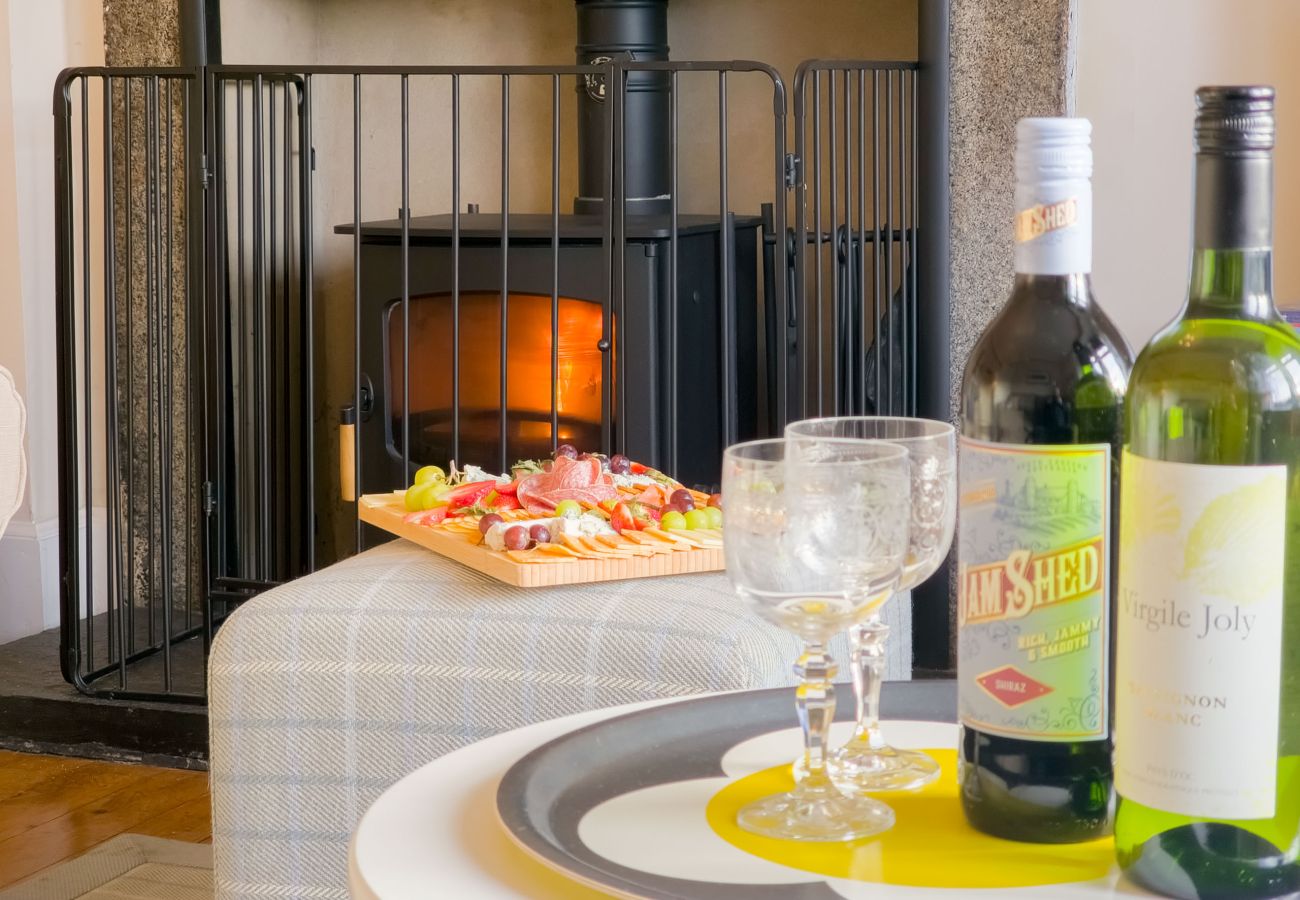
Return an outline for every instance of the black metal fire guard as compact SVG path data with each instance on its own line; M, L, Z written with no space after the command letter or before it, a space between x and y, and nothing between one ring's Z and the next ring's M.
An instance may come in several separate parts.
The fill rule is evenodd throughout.
M672 61L596 50L597 59L561 66L233 66L69 69L56 83L57 329L63 664L65 678L90 695L203 703L206 655L214 630L241 601L363 546L356 494L404 486L415 466L448 458L503 467L514 456L551 448L568 429L580 429L602 452L628 451L706 485L715 480L720 447L810 414L939 412L918 406L918 378L946 362L919 354L918 284L924 264L918 251L919 74L915 63L811 60L797 70L792 101L778 72L761 62ZM711 154L686 157L681 113L689 90L705 91L717 138ZM470 101L495 105L501 153L491 160L465 153ZM565 96L581 104L577 200L560 196L570 139L560 129ZM436 154L445 207L416 211L412 181ZM528 157L546 174L525 211L511 165ZM763 134L735 134L740 96L762 97ZM465 197L467 175L489 163L496 171L493 197ZM758 184L733 185L737 156L769 158ZM428 104L413 108L412 93L442 91L446 115L430 125ZM368 156L376 132L392 137L397 163ZM686 172L709 174L712 190L685 198ZM511 135L522 114L541 118L522 141ZM469 200L494 204L493 212L469 212ZM758 208L735 208L741 187ZM355 423L339 447L339 420Z

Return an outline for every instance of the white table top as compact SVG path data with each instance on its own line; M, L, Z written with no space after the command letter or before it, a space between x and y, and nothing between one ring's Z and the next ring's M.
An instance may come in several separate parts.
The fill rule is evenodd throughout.
M413 898L436 896L473 898L480 900L581 900L608 896L581 886L527 857L506 837L496 817L496 789L503 774L523 755L556 737L593 722L672 701L657 700L571 715L496 735L432 761L390 787L369 809L354 832L349 861L350 895L361 900Z
M518 848L507 836L496 815L496 792L502 776L521 757L550 740L594 722L673 701L659 700L582 713L496 735L430 762L393 785L369 808L354 833L349 859L350 896L364 900L403 900L435 896L494 900L607 900L610 895L592 890L544 866ZM1125 881L1116 870L1095 881L1017 888L1018 897L1083 900L1151 896ZM755 771L794 756L801 741L794 727L733 748L740 771ZM885 738L898 746L951 746L956 731L953 724L885 721ZM850 900L916 899L936 895L931 889L831 880L836 893ZM990 890L941 890L939 894L1005 900L1006 889ZM852 723L836 722L832 735L832 744L848 738Z

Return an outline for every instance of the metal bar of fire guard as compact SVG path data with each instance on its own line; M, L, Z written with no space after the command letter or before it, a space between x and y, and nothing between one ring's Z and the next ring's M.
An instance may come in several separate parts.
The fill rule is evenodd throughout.
M813 405L814 414L916 414L916 335L917 271L916 168L908 164L916 152L916 63L843 60L809 60L800 66L795 78L795 131L798 172L796 191L796 281L805 296L804 346L797 359L799 371L810 383L800 399ZM867 170L867 74L870 78L870 179ZM829 207L829 229L824 228L823 202ZM859 136L855 163L852 140L854 129ZM822 78L828 81L828 99L823 103ZM829 325L830 348L820 343ZM829 298L822 287L829 267ZM858 216L857 228L852 227L854 206ZM856 75L857 103L852 103Z
M718 72L718 122L720 254L719 276L721 365L722 374L721 411L723 443L728 445L734 443L736 438L736 421L735 399L731 389L735 379L734 364L733 303L731 270L733 265L732 250L734 227L730 218L729 199L728 118L727 73L725 69Z
M866 277L867 182L866 151L867 144L866 89L866 70L859 70L857 74L858 120L858 233L858 271L857 282L859 289L865 291ZM864 354L868 343L868 321L865 308L859 318L856 335L857 343L855 352ZM865 408L867 395L866 364L858 367L857 393L861 407ZM875 144L873 131L873 154Z
M312 138L312 84L311 75L303 77L301 125L299 136L299 175L302 219L300 237L303 259L300 275L306 355L309 369L314 373L315 343L313 256L314 239L312 213L313 208L312 177L315 150ZM315 429L309 425L305 430L307 484L305 494L307 517L304 537L308 570L314 570L316 561L315 525L316 521L315 440ZM304 380L304 408L308 424L315 419L315 374Z
M814 185L814 230L816 243L814 261L815 300L814 315L808 316L805 321L814 323L816 331L816 355L817 375L816 414L822 416L824 407L823 397L824 393L822 369L824 357L824 341L822 245L823 238L822 217L822 191L821 138L822 130L821 73L817 71L814 75L813 159ZM805 251L801 243L800 250L801 254Z
M559 230L559 185L561 169L560 158L560 118L561 110L560 77L554 74L552 82L551 177L551 251L552 257L550 322L551 326L550 381L549 397L552 451L558 444L559 425L558 410L559 378L559 261L560 257Z
M627 71L616 67L611 83L617 84L617 88L611 97L611 118L616 137L613 142L615 198L611 203L615 211L614 227L608 241L614 261L614 276L611 299L613 314L613 347L606 355L612 355L615 368L613 385L615 433L619 450L625 447L628 418L626 404L626 365L627 361L626 310L626 264L627 164L625 148L627 139L625 107L628 83ZM613 453L613 446L604 452Z
M614 246L615 229L616 177L617 165L615 132L616 124L616 100L611 98L610 111L604 118L604 176L602 212L602 233L610 238L603 243L605 295L602 299L602 333L599 348L602 354L601 403L602 413L601 430L601 453L611 454L614 439L610 412L612 408L613 372L611 348L612 340L613 299L615 279ZM599 73L608 89L617 73L612 64L607 64Z
M361 339L362 327L361 304L361 240L362 230L361 207L361 126L362 122L361 101L361 75L356 73L353 77L353 242L354 364L354 387L353 400L356 411L356 424L354 428L354 491L357 495L358 513L354 524L355 536L355 552L361 552L363 545L363 531L359 513L362 453L360 438L361 434L360 424L363 418L364 408L361 379ZM457 359L454 341L453 346L453 360ZM459 147L458 138L454 137L455 146Z
M460 257L460 217L461 213L460 168L461 164L460 123L460 75L454 73L451 77L452 106L452 256L456 263L453 267L452 280L452 332L454 336L452 346L452 459L460 459L459 447L460 429L460 363L459 344L460 322L460 274L458 262ZM360 461L360 450L356 457Z
M122 558L120 541L118 537L118 513L119 493L115 488L110 490L106 480L106 616L105 620L107 653L110 660L117 656L118 641L117 618L120 614ZM117 322L116 307L115 217L112 186L114 174L112 115L104 118L103 168L104 188L104 279L105 321ZM117 451L117 405L116 401L117 329L105 330L104 393L106 431L106 471L120 472ZM103 110L113 110L112 78L103 78ZM92 658L87 667L94 670ZM87 604L93 612L93 604Z
M670 170L668 336L667 370L668 414L665 421L668 471L675 472L679 470L677 448L677 423L679 407L678 380L678 355L677 350L679 299L678 270L679 240L678 218L680 209L679 194L679 154L678 150L679 120L679 73L673 70L670 74L670 107L669 140Z
M195 346L203 349L202 385L200 414L207 427L201 444L204 487L200 501L202 512L202 538L198 546L205 549L207 562L201 581L205 596L201 611L204 640L205 677L213 626L211 592L214 572L224 571L226 564L226 517L212 517L212 504L224 501L228 485L216 475L230 431L230 424L225 414L222 378L228 353L227 332L220 324L229 318L228 262L225 256L218 258L218 236L228 228L228 213L224 199L228 185L225 153L216 153L216 148L224 145L227 133L225 122L226 92L217 90L214 74L205 70L200 95L201 115L200 164L189 161L191 191L198 189L207 192L201 253L205 264L200 290L192 294L210 299L201 313L195 317L201 325L200 337ZM209 170L213 182L209 189Z
M873 187L872 194L874 211L872 231L876 234L881 220L880 191L880 113L880 72L875 70L872 74L873 82L872 109L873 125ZM875 240L872 247L872 294L873 298L872 341L877 330L881 317L881 272L880 255L884 244ZM877 352L874 356L875 382L877 393L882 382L881 354Z
M136 459L134 448L135 422L135 396L134 385L135 355L133 346L129 348L125 359L128 403L127 416L125 494L127 499L127 557L126 606L122 633L123 657L135 649L134 595L136 587L135 508L133 484ZM129 340L134 333L133 322L134 303L133 276L135 257L133 251L134 217L132 208L134 168L132 130L132 80L128 77L125 81L124 109L126 158L124 162L127 204L127 216L125 221L126 269L126 332Z
M405 478L410 478L410 357L410 132L409 105L409 75L402 74L401 79L401 205L399 214L401 223L402 291L401 295L403 330L402 360L403 364L403 381L402 470Z
M91 346L91 269L89 262L91 242L90 221L89 116L88 79L84 75L79 79L80 87L81 159L81 198L83 270L82 345L85 354ZM87 540L84 545L85 559L84 576L85 580L86 608L94 610L94 591L93 540ZM87 363L83 367L84 427L86 435L92 434L93 410L91 375L91 366ZM87 667L94 669L94 616L86 616L87 643ZM87 498L93 498L92 454L86 453L84 457L84 490ZM90 535L89 523L86 535Z
M508 74L502 74L501 80L501 199L500 226L501 230L499 334L499 452L499 472L506 472L509 464L508 451L508 323L509 270L510 144L510 83ZM403 411L404 422L410 419L409 392L404 395L405 407ZM459 267L459 259L452 264Z

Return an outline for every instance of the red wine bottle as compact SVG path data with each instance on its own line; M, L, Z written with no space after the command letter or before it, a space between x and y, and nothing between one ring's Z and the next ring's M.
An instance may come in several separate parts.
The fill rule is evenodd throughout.
M961 804L972 826L999 837L1030 842L1076 842L1109 835L1113 821L1110 659L1115 508L1124 396L1132 355L1121 334L1094 301L1091 284L1091 125L1085 118L1023 119L1018 126L1016 155L1015 280L1009 300L978 341L969 359L962 385L958 555L960 583L958 604L959 761Z

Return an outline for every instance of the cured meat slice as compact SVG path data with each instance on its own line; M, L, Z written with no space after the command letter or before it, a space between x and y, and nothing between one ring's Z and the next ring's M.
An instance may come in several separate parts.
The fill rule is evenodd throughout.
M552 511L561 500L572 499L581 502L597 503L618 496L610 476L602 472L599 460L594 458L579 460L562 457L554 461L551 471L534 474L520 481L517 492L518 500L524 508L536 512Z

